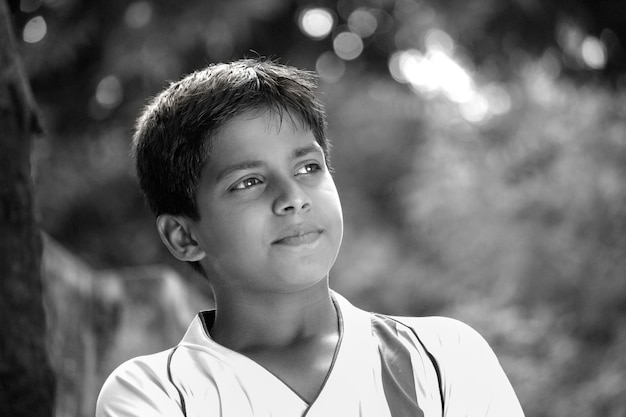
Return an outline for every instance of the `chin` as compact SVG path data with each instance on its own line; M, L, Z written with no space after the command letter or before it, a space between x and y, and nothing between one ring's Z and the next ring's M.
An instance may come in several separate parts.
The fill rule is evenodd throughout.
M328 270L324 269L318 271L314 271L310 270L297 270L293 271L289 274L281 274L279 279L278 286L286 293L291 293L309 289L321 286L325 286L328 279Z

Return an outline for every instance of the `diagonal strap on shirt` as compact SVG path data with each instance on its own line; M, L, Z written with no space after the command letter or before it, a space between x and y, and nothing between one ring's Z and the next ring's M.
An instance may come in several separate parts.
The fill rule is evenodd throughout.
M418 406L413 370L409 351L397 329L397 322L384 316L372 315L372 331L378 342L378 346L381 362L382 382L385 395L392 417L404 417L408 416L423 417L423 410Z

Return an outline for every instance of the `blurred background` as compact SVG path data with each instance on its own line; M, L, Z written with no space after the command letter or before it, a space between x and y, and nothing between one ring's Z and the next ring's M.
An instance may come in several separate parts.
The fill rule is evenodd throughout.
M461 319L479 330L495 349L529 417L626 416L626 30L626 0L346 0L334 1L294 0L138 0L19 0L10 2L21 53L46 133L34 143L33 164L39 224L45 233L44 278L49 327L49 348L57 378L57 417L91 416L103 379L124 359L164 349L179 341L195 310L212 306L207 282L169 256L155 231L154 220L138 190L128 151L134 120L147 98L184 74L214 62L257 56L273 57L284 63L317 71L321 77L319 93L328 110L336 182L342 199L346 228L342 251L331 275L331 286L362 308L398 315L443 315Z

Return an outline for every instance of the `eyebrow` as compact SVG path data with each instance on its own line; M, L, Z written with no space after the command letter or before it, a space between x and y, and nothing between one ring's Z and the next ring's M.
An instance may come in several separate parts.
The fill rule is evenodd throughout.
M258 168L267 165L262 160L248 160L227 167L221 171L219 173L216 177L216 182L220 182L222 179L235 172L250 169ZM317 143L306 145L307 146L300 147L292 151L290 155L290 159L296 159L314 153L324 155L320 147Z
M292 159L296 159L307 155L311 153L316 153L323 154L321 147L316 143L312 143L314 144L307 145L296 149L291 153L291 157Z
M249 169L258 168L265 165L263 161L257 160L249 160L251 161L246 161L236 164L230 166L226 168L219 173L216 178L216 182L220 181L225 177L237 171Z

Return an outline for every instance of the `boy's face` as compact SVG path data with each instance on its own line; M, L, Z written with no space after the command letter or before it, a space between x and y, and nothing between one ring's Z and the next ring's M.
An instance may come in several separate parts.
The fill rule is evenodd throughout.
M289 292L310 287L326 277L336 258L342 238L343 226L340 202L334 182L327 168L322 150L311 131L304 129L295 117L295 124L288 115L282 120L268 112L257 114L245 114L237 117L227 124L214 140L210 160L203 170L197 194L197 203L201 220L191 224L199 243L207 257L201 261L205 268L216 277L212 281L216 288L244 291Z

